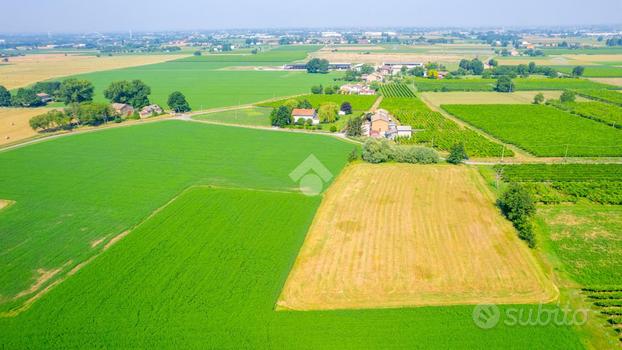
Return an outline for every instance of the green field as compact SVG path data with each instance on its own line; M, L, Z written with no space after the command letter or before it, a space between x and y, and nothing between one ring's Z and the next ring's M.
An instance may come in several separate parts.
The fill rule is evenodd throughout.
M573 205L544 206L539 208L538 220L543 236L547 244L561 261L565 271L575 280L584 286L594 286L617 285L622 284L622 270L619 265L622 260L622 210L622 206L604 206L585 204Z
M622 93L618 91L600 90L580 90L575 92L580 95L587 98L608 103L616 104L622 106Z
M605 65L601 66L585 66L585 70L583 76L588 77L622 77L622 67L608 66ZM568 74L572 74L573 66L553 66L557 71Z
M0 319L3 346L9 348L71 347L90 348L217 348L346 349L461 348L520 349L538 347L549 349L579 349L583 347L570 327L556 326L551 322L544 326L507 326L503 323L488 331L476 327L472 321L473 306L437 307L400 309L297 312L274 311L274 306L318 205L321 197L306 197L300 194L242 189L194 188L186 192L120 242L40 300L28 311L14 318ZM499 306L503 315L510 309L524 313L537 312L538 306ZM556 306L544 306L545 310L556 310Z
M617 89L618 87L599 83L584 79L578 79L566 78L562 79L552 78L516 78L512 80L514 81L516 91L560 90L571 89ZM415 78L415 84L418 91L493 91L496 84L496 79L483 79L479 78L457 79L447 79L437 80L421 78Z
M15 299L15 295L35 284L37 268L49 271L60 268L59 275L64 275L73 267L99 252L104 244L117 235L131 228L190 185L200 184L267 189L297 189L297 184L289 178L289 173L313 153L335 176L346 162L347 155L355 146L330 137L315 135L286 133L217 126L177 121L165 121L136 126L124 127L66 137L0 153L0 198L17 202L0 213L0 312L21 304L26 296ZM92 244L100 239L104 240L94 248Z
M412 126L414 132L412 138L407 140L401 140L402 143L421 144L436 148L442 151L446 151L450 150L452 146L458 143L464 144L467 154L471 157L499 157L503 155L509 157L513 156L514 153L500 144L492 142L471 129L465 128L446 118L440 113L431 111L422 101L417 98L409 97L411 98L384 98L380 107L386 109L390 112L399 120L401 124Z
M405 84L397 83L384 84L380 89L380 92L383 96L391 98L415 97L415 95L409 86Z
M560 109L568 111L571 113L579 115L586 118L595 120L605 124L619 128L622 128L622 107L619 106L597 101L589 102L572 102L562 103L555 101L549 103L552 105Z
M378 97L379 96L359 95L347 95L335 94L331 95L321 94L307 94L309 95L298 96L293 99L300 101L306 100L310 102L313 107L317 109L322 104L330 102L336 103L340 106L343 102L349 102L352 106L353 111L358 111L363 112L369 110ZM289 99L284 99L282 100L274 101L260 104L260 106L276 108L283 104Z
M251 107L253 108L248 108L217 112L195 116L192 117L193 119L202 120L220 123L229 124L251 126L260 126L269 127L271 123L270 115L273 108L257 107Z
M258 70L253 67L266 65L277 66L305 57L310 50L314 50L316 46L295 46L296 50L275 49L256 55L208 55L188 58L157 64L85 74L75 77L92 81L96 90L96 100L104 101L103 92L112 81L139 79L151 87L152 91L150 98L152 102L165 106L170 93L177 90L183 92L194 110L254 103L281 96L287 96L308 93L313 85L334 85L334 79L340 77L342 73L335 72L327 74L310 74L298 71L280 71Z
M505 142L513 144L528 151L537 156L622 156L622 131L598 122L570 114L550 106L536 105L442 105L443 109L457 117L487 132Z

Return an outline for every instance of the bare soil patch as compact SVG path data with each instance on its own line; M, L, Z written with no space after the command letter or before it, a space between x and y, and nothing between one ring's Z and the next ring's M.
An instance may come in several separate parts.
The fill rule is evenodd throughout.
M467 167L425 166L398 164L383 165L357 164L347 168L327 192L278 301L277 309L309 310L324 309L373 308L413 306L490 303L531 303L551 300L557 296L557 289L545 275L524 243L519 240L511 224L503 218L495 207L492 196L476 169Z

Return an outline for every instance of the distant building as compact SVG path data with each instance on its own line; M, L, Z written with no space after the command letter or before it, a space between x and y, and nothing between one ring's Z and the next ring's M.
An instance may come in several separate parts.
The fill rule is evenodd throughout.
M392 118L386 110L378 109L371 117L371 121L365 121L362 128L363 132L363 135L378 138L386 138L394 141L397 138L412 138L412 127L407 125L398 125Z
M306 63L304 64L289 64L284 66L283 69L288 70L305 70L307 69L307 65Z
M36 93L37 97L44 103L47 103L52 101L53 99L49 94L45 93Z
M412 136L412 127L408 125L401 125L397 126L397 137L402 138L411 138Z
M330 63L329 65L329 69L332 70L346 70L351 69L352 65L349 63Z
M384 79L382 75L378 73L373 73L366 75L362 75L361 78L369 84L375 82L382 82Z
M375 134L382 138L389 129L389 127L393 122L387 111L383 109L378 109L371 117L371 124L370 133L371 135Z
M163 112L162 108L157 104L153 104L148 106L143 107L139 113L140 117L143 118L147 118L156 115L162 114Z
M353 95L375 95L376 91L363 84L347 84L340 87L340 93L344 94Z
M133 114L134 113L134 109L131 105L122 103L114 103L113 102L112 107L114 109L115 113L122 117L127 117Z
M292 114L292 118L295 124L296 123L302 119L306 122L307 120L311 120L312 124L315 125L319 124L320 122L319 118L315 109L293 109Z

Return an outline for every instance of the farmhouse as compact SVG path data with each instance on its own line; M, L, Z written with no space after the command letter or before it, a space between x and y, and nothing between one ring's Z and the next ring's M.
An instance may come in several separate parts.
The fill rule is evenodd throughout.
M424 67L424 64L420 62L385 62L381 67L379 72L383 75L394 75L400 72L402 68L411 69L418 67Z
M382 75L378 73L373 73L366 75L362 75L361 78L363 80L367 83L369 84L375 82L382 82L384 79Z
M139 114L141 118L145 118L149 117L163 113L163 112L162 108L158 105L157 104L153 104L148 106L143 107L139 113Z
M52 101L53 99L49 94L45 93L36 93L37 97L44 103L47 103Z
M122 103L114 103L113 102L112 107L114 109L115 113L122 117L126 117L132 115L134 112L134 108L130 105Z
M332 70L346 70L351 69L352 65L349 63L330 63L329 65L329 69Z
M379 109L373 114L371 118L371 122L370 135L375 134L379 135L376 137L384 137L390 129L395 127L396 123L392 119L387 111L383 109Z
M296 123L301 119L305 121L310 120L311 120L312 124L315 125L319 124L319 118L315 109L293 109L292 114L292 118L295 124Z
M375 95L376 91L363 84L345 84L347 85L343 85L340 89L340 93L344 94L363 95Z

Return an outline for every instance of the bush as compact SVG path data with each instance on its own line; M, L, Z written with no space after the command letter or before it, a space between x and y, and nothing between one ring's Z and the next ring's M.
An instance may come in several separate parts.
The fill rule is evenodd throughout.
M350 153L348 156L348 162L352 162L358 160L359 158L358 149L356 148L354 148Z
M331 125L329 129L330 132L333 133L337 132L337 127L335 125Z
M372 163L379 163L393 161L400 163L427 164L438 163L440 158L437 152L430 148L416 146L412 147L397 146L386 139L368 139L363 146L363 160Z

